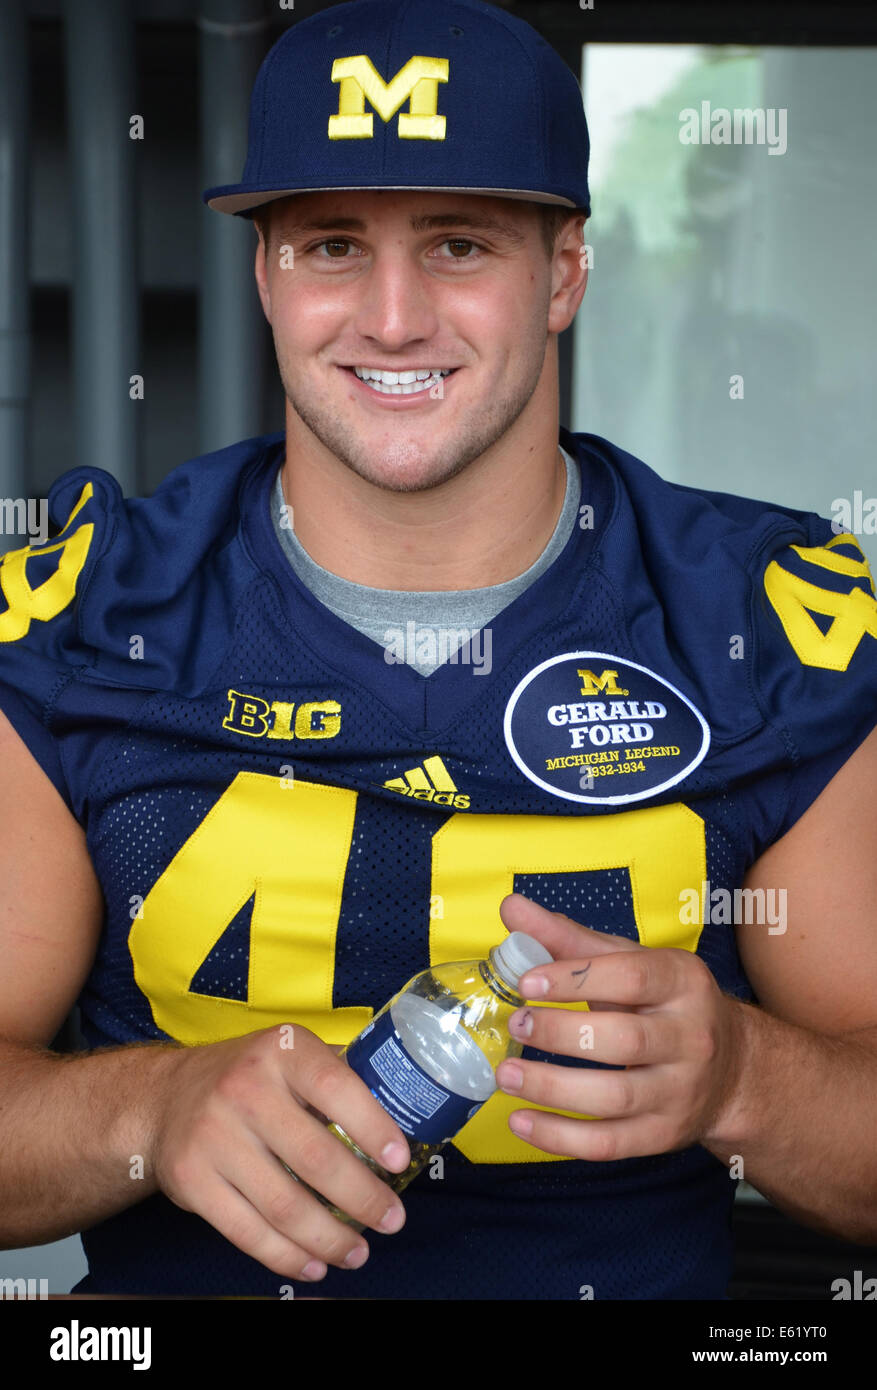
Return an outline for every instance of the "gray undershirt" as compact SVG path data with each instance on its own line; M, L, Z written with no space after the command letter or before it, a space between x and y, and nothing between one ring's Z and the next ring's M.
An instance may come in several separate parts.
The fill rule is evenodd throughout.
M450 591L403 591L374 588L344 579L323 568L310 557L286 522L280 469L276 478L271 501L272 522L281 545L299 579L331 612L385 648L388 663L406 662L426 678L446 661L472 664L475 674L487 674L491 667L491 620L530 586L550 566L566 545L578 517L581 494L581 480L577 462L561 447L567 470L564 504L551 537L538 559L522 574L503 583L474 589Z

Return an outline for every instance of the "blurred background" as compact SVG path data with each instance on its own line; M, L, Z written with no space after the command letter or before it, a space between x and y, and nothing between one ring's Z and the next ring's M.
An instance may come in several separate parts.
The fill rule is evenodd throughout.
M875 267L868 231L877 213L872 94L877 84L877 8L873 4L633 3L628 0L507 0L500 6L528 20L556 47L582 82L591 136L592 216L585 231L592 273L582 309L561 342L561 424L608 438L675 482L756 497L841 518L877 569L877 468L874 463ZM249 222L208 211L200 201L204 187L238 180L245 160L249 90L262 57L287 26L332 5L308 0L0 0L0 498L43 498L56 476L79 463L99 466L116 475L126 494L149 495L170 470L189 457L283 427L283 394L251 272L257 235ZM735 1209L737 1258L731 1298L830 1299L833 1279L877 1274L877 1251L831 1239L791 1222L742 1182ZM28 1251L0 1251L0 1277L48 1278L51 1292L66 1292L86 1271L80 1243L77 1237ZM719 108L763 113L763 141L720 143L704 138ZM0 533L0 554L23 543L19 535Z

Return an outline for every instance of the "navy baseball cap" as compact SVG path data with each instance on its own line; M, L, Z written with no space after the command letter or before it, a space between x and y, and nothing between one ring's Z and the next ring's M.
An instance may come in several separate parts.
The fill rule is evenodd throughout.
M248 153L241 183L208 188L202 199L217 211L246 216L261 205L294 193L335 190L394 189L459 192L507 197L590 210L587 176L589 141L580 83L555 50L527 23L481 0L350 0L291 26L269 51L258 72L251 97Z

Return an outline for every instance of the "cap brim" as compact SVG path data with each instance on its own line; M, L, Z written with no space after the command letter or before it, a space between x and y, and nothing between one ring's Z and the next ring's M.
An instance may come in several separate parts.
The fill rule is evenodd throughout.
M206 190L202 200L212 209L229 214L240 214L285 197L298 194L314 192L365 191L417 191L443 193L457 193L508 198L572 208L577 206L575 202L563 196L530 190L495 188L373 185L339 186L240 191L238 185L238 192L226 192L222 187Z

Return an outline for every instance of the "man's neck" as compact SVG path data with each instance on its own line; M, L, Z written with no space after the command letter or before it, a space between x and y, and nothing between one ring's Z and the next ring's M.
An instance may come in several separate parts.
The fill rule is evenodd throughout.
M307 553L322 567L341 577L370 587L418 592L475 589L505 582L525 572L538 558L550 539L562 510L566 488L566 466L556 442L546 441L544 447L510 455L494 449L443 485L421 492L397 493L373 486L332 457L315 469L290 466L290 444L281 477L285 502L292 507L294 532Z

